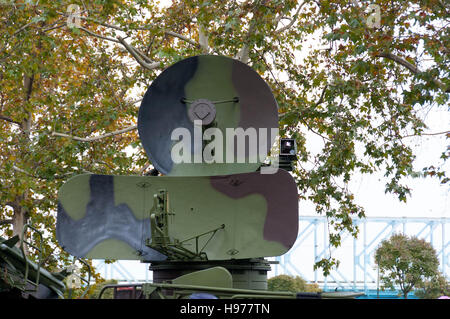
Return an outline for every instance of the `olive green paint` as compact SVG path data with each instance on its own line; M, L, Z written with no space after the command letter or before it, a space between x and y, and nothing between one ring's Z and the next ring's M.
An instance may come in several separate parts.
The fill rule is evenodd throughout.
M114 176L114 199L116 207L122 204L127 205L138 220L148 219L153 205L153 196L161 189L166 189L169 194L170 209L175 215L171 217L170 236L181 241L212 230L225 224L225 228L216 232L213 238L204 249L208 256L208 260L220 260L266 256L276 256L285 253L289 248L278 242L265 240L263 236L267 212L267 201L261 194L251 194L238 199L234 199L214 189L211 185L210 177L174 177L166 176L154 177L132 176ZM72 179L65 184L64 191L59 193L59 200L70 217L80 219L85 215L87 201L86 190L89 190L89 175L81 175ZM114 239L107 239L88 253L87 258L140 259L134 250L126 244ZM195 250L195 239L185 242L185 247L191 250ZM205 245L210 236L199 237L199 249Z
M70 214L71 218L75 220L79 220L83 218L86 211L86 207L90 200L89 174L82 174L74 177L68 180L60 189L58 193L58 198L63 200L58 202L64 207L65 211L71 212Z
M215 103L216 117L212 125L221 131L223 136L223 158L222 163L215 163L211 164L203 163L183 163L175 164L169 174L172 176L207 176L242 173L256 171L261 163L249 163L247 158L244 163L226 163L226 153L235 154L234 146L226 145L226 128L235 129L238 125L240 120L241 106L239 102L227 102L225 103ZM207 99L213 102L229 100L239 96L232 81L232 73L234 60L230 59L218 59L217 56L198 56L198 63L196 72L192 79L186 84L185 88L186 100L193 101L199 99ZM206 141L203 143L207 144L212 141ZM209 127L203 127L203 131ZM189 102L186 107L189 108Z
M186 274L178 277L171 281L173 284L188 285L197 285L210 287L233 288L233 282L232 277L229 271L223 267L213 267L207 269Z

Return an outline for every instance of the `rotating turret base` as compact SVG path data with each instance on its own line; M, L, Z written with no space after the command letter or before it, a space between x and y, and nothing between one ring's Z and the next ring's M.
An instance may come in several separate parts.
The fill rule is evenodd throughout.
M233 288L244 289L267 290L267 272L271 270L270 262L262 258L254 258L250 259L243 259L220 261L172 261L152 262L149 268L153 273L153 283L160 283L168 282L180 276L197 271L219 266L226 268L232 276L233 284Z

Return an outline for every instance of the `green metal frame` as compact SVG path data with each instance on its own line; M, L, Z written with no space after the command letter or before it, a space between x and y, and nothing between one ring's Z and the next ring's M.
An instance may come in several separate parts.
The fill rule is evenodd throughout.
M86 278L80 276L79 279L87 284L86 288L80 297L81 298L83 298L87 293L90 287L91 273L91 269L90 265L84 260L79 258L77 260L79 261L87 267L88 271L88 279L84 279Z
M153 195L154 202L152 210L150 212L150 225L152 237L146 240L146 245L168 256L168 260L209 260L206 254L203 250L218 231L225 228L224 224L211 230L183 240L171 237L169 225L170 224L169 217L174 218L175 214L170 211L169 193L165 189L161 189L158 193ZM184 247L182 244L195 239L195 252ZM199 238L207 235L212 234L206 242L199 250Z
M250 298L259 299L297 299L297 293L273 291L256 290L229 288L213 287L205 286L180 284L164 283L144 283L142 286L142 290L145 297L149 299L151 294L156 293L160 299L183 299L194 293L203 292L211 293L220 299L252 299ZM331 299L354 298L364 295L364 293L344 292L322 292L319 296L323 299ZM173 295L167 295L163 294L162 290L173 290Z
M21 250L25 265L25 271L24 276L23 285L20 289L25 292L36 292L38 288L39 284L41 266L42 258L42 244L43 238L42 234L39 230L32 226L27 224L23 226L20 242L20 250ZM29 264L27 256L25 252L24 244L35 249L39 252L38 257L36 274L36 278L35 282L30 281L28 280L29 270ZM30 242L25 240L28 228L32 230L40 237L39 243L39 247L35 246ZM34 286L34 289L27 289L27 282Z
M85 289L82 294L77 298L83 298L87 293L90 287L91 275L92 271L90 266L85 260L78 258L71 264L74 265L76 261L78 261L83 264L87 267L88 277L88 279L86 279L80 275L81 276L76 275L79 279L87 284L86 288ZM68 299L72 299L72 288L69 288L69 294Z
M42 239L42 234L39 234L40 244L36 246L27 241L26 237L28 229L33 227L29 226L24 227L22 235L23 241L20 240L19 234L6 241L0 237L0 264L4 265L1 269L3 273L4 283L13 288L17 289L25 293L32 294L38 292L38 285L43 285L49 288L59 296L63 298L63 293L65 286L63 282L64 275L59 273L55 274L51 273L41 266L43 258ZM38 263L32 261L25 253L25 244L33 247L39 251ZM29 289L30 283L35 289ZM36 229L32 229L39 233ZM18 247L14 246L18 243Z

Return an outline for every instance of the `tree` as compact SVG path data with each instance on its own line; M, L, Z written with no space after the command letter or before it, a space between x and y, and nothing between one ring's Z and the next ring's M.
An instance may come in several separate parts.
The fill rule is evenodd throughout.
M415 287L419 287L424 284L426 280L432 278L438 274L439 261L437 257L436 252L432 246L424 240L413 236L411 237L401 234L395 234L387 240L382 241L375 254L375 261L380 270L381 280L386 288L394 289L397 284L406 300L407 294Z
M436 299L442 296L450 296L450 284L444 276L440 273L433 277L429 280L424 282L416 288L420 288L415 291L415 295L420 298L425 299Z
M296 293L297 292L319 292L321 291L317 284L308 284L304 279L299 276L294 277L287 275L279 275L268 279L268 291L287 291Z
M54 232L57 189L71 176L85 172L101 174L143 174L150 165L138 141L136 130L138 103L145 90L162 69L186 57L206 53L234 57L251 66L269 83L278 102L281 133L297 138L299 162L294 172L302 200L312 200L318 214L326 215L329 220L331 245L339 247L343 230L357 237L358 229L352 222L353 217L364 218L364 209L358 205L348 185L355 173L370 174L382 170L386 176L386 191L395 194L404 202L411 190L401 181L405 176L435 175L443 182L449 182L439 163L432 163L421 173L413 169L414 153L403 141L412 136L449 133L427 131L419 112L422 107L444 107L449 99L449 30L444 24L449 12L448 6L439 0L394 1L378 0L373 2L378 10L373 13L361 2L344 0L334 1L258 0L252 1L176 0L165 6L143 0L71 1L71 6L50 0L19 2L5 0L0 3L1 18L0 45L0 196L1 228L8 235L19 234L24 223L31 223L46 231L45 253L59 256L49 267L67 263L69 258L56 243ZM330 257L317 262L326 275L337 260ZM318 137L321 151L313 152L305 142L312 136ZM450 156L447 149L442 155L442 161ZM128 156L126 150L133 150L133 156Z
M1 63L0 78L0 141L1 145L0 156L0 198L1 224L7 235L20 235L24 224L30 223L45 232L44 254L50 257L43 266L57 269L69 263L68 256L55 243L55 213L57 201L57 191L64 181L76 174L87 172L107 172L114 166L117 172L124 168L124 172L129 174L134 160L126 157L122 149L136 139L136 133L116 139L112 138L92 145L67 139L53 137L52 132L59 131L77 134L115 130L118 126L131 125L130 118L134 108L122 96L127 87L135 82L118 74L126 67L120 55L108 55L105 43L96 40L88 41L81 37L72 37L66 25L67 16L57 14L59 9L65 11L65 7L59 7L50 1L38 3L28 2L24 4L1 4L2 20L0 59Z

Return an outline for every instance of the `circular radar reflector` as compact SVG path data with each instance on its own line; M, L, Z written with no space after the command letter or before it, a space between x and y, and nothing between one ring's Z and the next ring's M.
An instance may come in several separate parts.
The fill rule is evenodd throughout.
M208 176L234 174L256 171L264 161L275 140L278 130L278 106L270 88L255 70L240 61L223 56L203 55L188 58L176 63L165 70L152 82L144 97L139 110L138 121L139 136L146 152L153 165L163 174L177 176Z

